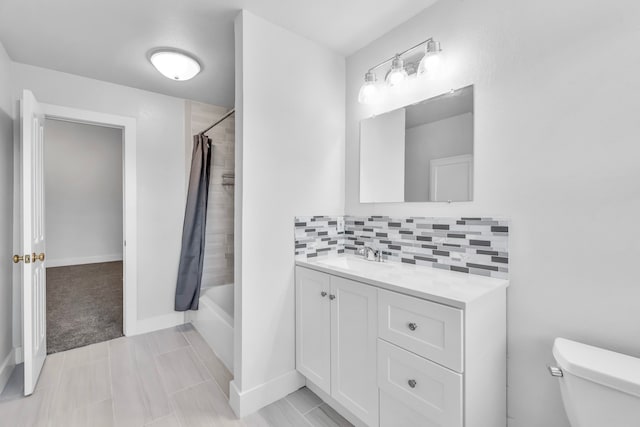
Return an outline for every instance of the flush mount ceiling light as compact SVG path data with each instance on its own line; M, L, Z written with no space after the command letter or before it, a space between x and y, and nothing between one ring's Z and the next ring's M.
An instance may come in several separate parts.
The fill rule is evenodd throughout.
M391 62L391 67L386 74L385 81L388 86L393 87L401 86L407 79L410 74L414 73L421 78L426 75L432 77L435 75L434 71L437 67L441 50L440 43L435 41L433 38L429 38L393 56L370 68L365 75L365 81L360 90L358 97L358 101L363 104L372 104L377 98L378 86L377 88L375 70ZM405 65L403 56L421 46L425 46L425 53L420 61L416 71L415 63Z
M163 75L171 80L182 81L190 80L194 77L201 71L201 67L197 60L185 53L174 49L157 49L152 52L149 59L155 68Z

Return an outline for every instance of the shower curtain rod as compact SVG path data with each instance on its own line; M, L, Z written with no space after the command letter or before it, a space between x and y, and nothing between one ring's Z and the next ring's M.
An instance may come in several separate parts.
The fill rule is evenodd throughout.
M235 112L235 108L233 108L222 117L206 129L199 133L199 135L203 135L210 130L223 121L230 116Z

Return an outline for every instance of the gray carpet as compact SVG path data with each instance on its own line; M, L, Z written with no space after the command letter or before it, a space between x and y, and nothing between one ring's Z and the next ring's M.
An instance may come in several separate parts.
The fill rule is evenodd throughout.
M123 336L122 329L123 304L122 287L123 279L122 262L103 263L47 268L47 350L49 354L108 340Z

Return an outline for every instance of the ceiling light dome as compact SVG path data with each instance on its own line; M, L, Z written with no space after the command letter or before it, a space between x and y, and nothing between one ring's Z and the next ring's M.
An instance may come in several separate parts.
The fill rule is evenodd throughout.
M194 77L201 71L201 67L197 60L190 56L180 51L168 49L160 49L155 51L150 55L150 60L154 67L163 75L171 80L182 81L190 80Z

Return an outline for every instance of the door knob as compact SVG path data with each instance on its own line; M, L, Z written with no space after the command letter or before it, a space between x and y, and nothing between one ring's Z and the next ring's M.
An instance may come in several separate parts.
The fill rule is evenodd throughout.
M417 329L418 325L415 323L410 323L409 322L408 327L411 331L415 331Z
M407 381L409 382L408 383L409 387L414 388L416 387L417 383L415 380L411 379Z
M34 253L33 252L32 257L33 262L34 262L38 260L40 261L44 261L45 259L45 254L43 253L38 254Z
M327 292L323 291L321 293L321 297L325 297L327 294Z
M31 256L27 254L27 255L22 256L16 255L13 256L13 262L16 263L23 261L27 264L31 262Z
M330 300L334 300L336 297L336 296L332 294L330 295L329 296Z

